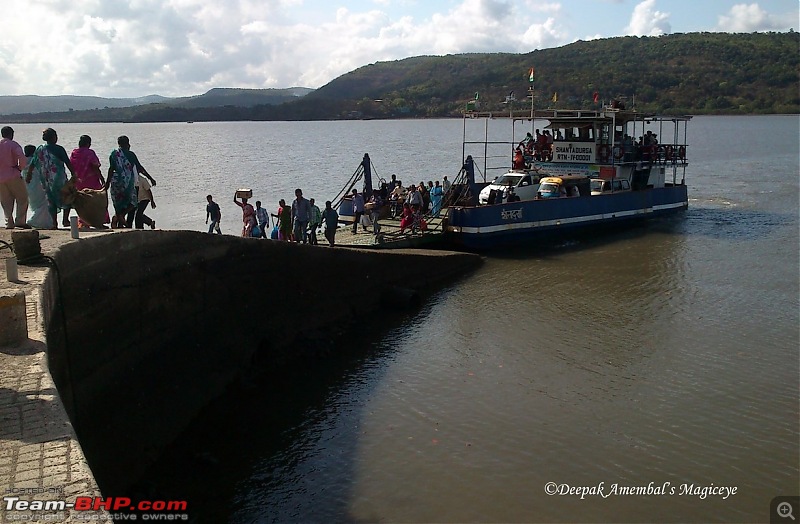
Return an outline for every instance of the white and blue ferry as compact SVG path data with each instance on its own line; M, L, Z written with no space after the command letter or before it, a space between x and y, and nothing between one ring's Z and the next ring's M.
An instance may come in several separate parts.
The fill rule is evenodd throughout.
M498 247L531 246L546 240L559 240L583 230L638 221L682 211L688 207L685 173L687 165L687 125L691 116L664 116L625 110L623 104L617 102L598 110L532 110L523 114L465 114L463 155L464 161L461 173L446 197L447 211L443 231L444 241L452 246L478 250ZM487 136L481 141L469 141L467 130L471 120L506 118L512 121L511 142L491 142ZM500 148L500 155L508 159L510 150L514 168L489 181L491 147ZM476 180L476 158L483 157L483 182ZM518 142L514 134L522 126L525 137ZM476 155L468 154L470 146L477 151Z

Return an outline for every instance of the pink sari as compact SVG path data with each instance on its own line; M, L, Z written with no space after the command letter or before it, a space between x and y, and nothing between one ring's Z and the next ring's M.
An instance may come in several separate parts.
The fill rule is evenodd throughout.
M79 147L72 151L70 157L70 161L73 167L76 178L75 186L77 190L88 189L98 190L103 189L103 184L100 178L100 162L95 152L90 147ZM105 223L110 223L110 217L106 209L105 218ZM89 227L83 221L79 218L79 227ZM96 165L96 169L92 168Z

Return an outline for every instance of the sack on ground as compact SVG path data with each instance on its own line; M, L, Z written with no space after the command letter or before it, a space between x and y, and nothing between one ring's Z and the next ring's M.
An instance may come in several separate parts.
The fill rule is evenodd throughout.
M362 226L366 227L370 227L372 226L372 222L369 216L365 215L361 215L360 222Z
M254 237L260 237L261 235L261 228L257 225L253 227L251 231L251 236Z
M274 240L280 239L279 238L279 229L277 225L275 226L274 226L271 232L270 238Z

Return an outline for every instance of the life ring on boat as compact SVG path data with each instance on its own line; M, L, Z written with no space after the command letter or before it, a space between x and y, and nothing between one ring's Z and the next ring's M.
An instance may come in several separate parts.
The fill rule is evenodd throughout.
M598 149L598 156L601 163L607 163L610 157L610 147L606 144L602 144Z
M623 148L619 146L615 146L613 149L613 155L615 160L620 160L624 157L624 152Z
M686 156L686 150L685 146L680 146L678 149L678 157L681 161L685 160Z
M665 151L665 157L667 161L671 161L673 158L674 149L672 145L667 145Z

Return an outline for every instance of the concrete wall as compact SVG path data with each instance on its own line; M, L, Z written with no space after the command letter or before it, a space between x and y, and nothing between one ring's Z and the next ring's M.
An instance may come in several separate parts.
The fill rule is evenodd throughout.
M88 239L64 245L54 255L58 271L51 271L43 293L50 370L103 493L123 495L206 404L221 394L229 384L261 365L300 363L296 357L321 350L314 342L348 319L364 319L364 310L379 307L388 290L397 285L427 291L478 266L481 258L466 253L369 251L297 245L192 232L134 231Z

